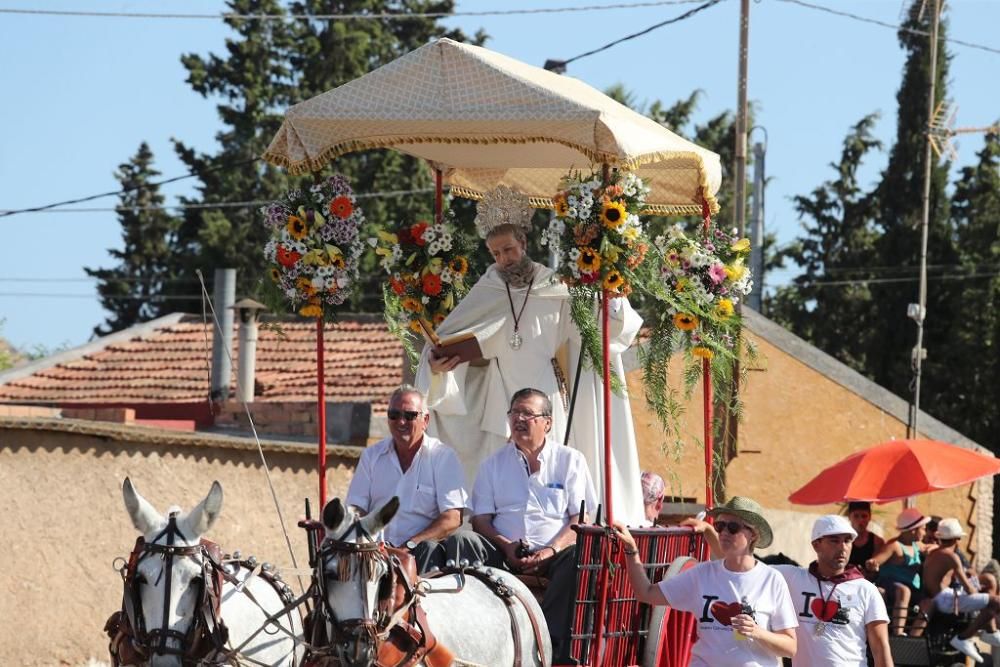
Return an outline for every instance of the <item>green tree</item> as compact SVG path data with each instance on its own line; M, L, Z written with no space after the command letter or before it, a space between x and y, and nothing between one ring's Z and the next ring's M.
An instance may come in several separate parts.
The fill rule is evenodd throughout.
M876 213L875 198L864 191L858 181L858 172L867 153L882 146L871 134L878 114L870 114L856 123L844 141L840 161L831 165L837 176L818 187L808 196L794 197L795 208L804 223L804 235L779 254L780 261L791 260L803 270L790 286L778 288L769 300L768 311L773 318L833 356L859 370L865 369L872 330L875 325L871 291L863 280L871 276L877 236L873 220Z
M117 209L122 232L123 248L107 250L117 264L112 268L85 268L86 274L98 280L98 291L102 305L109 313L104 324L95 327L94 334L105 335L154 318L168 312L178 304L160 299L167 289L177 288L177 276L173 270L171 245L178 221L163 209L164 199L155 182L160 173L153 166L153 153L144 141L130 160L120 165L116 177L122 188Z

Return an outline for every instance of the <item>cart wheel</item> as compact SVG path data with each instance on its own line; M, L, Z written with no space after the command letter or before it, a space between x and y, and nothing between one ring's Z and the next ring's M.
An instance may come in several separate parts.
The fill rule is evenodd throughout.
M657 667L662 664L661 657L667 647L665 646L666 640L664 633L668 616L668 608L663 606L654 606L651 611L647 639L645 643L641 663L642 667ZM673 560L666 570L663 580L666 580L695 565L699 562L691 557L683 556Z

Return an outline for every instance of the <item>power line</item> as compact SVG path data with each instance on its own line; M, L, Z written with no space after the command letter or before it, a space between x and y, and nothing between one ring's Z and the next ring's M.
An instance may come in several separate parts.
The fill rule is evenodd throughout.
M27 292L0 292L0 297L31 298L68 298L101 299L102 295L97 294L69 293ZM145 296L123 295L121 296L106 297L115 300L168 301L200 301L201 295L157 295Z
M590 51L578 55L563 61L559 61L552 63L556 67L565 67L565 65L588 56L607 50L621 43L644 35L664 26L679 22L688 18L722 1L723 0L709 0L709 1L678 16L656 24L645 29L616 40ZM551 68L547 65L547 69Z
M101 11L0 8L0 14L34 15L68 17L103 18L156 19L264 21L268 22L305 21L372 20L405 20L435 18L502 16L540 14L571 13L654 7L684 4L693 4L700 0L651 0L643 2L619 3L607 5L587 5L575 7L538 8L453 12L389 13L309 14L255 14L221 13L208 14L184 13L119 12Z
M166 204L159 206L129 206L107 207L71 208L64 209L45 207L15 211L0 211L0 217L7 214L32 213L85 213L139 211L189 210L239 208L251 208L263 206L272 203L272 200L256 200L248 201L177 204ZM371 192L372 193L354 193L356 199L393 198L434 192L433 188ZM131 190L122 190L114 194L123 194ZM111 195L107 193L100 195L95 195L94 198ZM143 187L154 187L159 184L151 184Z
M41 206L0 212L0 218L19 214L46 211L57 207L81 203L111 196L115 196L138 190L157 187L189 178L225 169L242 167L256 162L261 158L256 157L236 163L221 164L198 171L193 171L183 175L152 183L138 185L113 191L65 201L57 202Z
M863 278L847 280L820 280L801 283L790 282L778 285L771 285L776 287L805 289L815 287L844 286L879 284L911 283L919 281L919 275L909 277L875 278ZM947 274L932 276L928 276L927 280L943 280L956 281L1000 276L1000 271L991 272L964 274Z
M804 0L778 0L782 2L789 3L858 21L926 37L932 36L929 31L915 29L859 15L849 12L811 3ZM942 38L941 41L976 49L1000 55L1000 49L953 38Z

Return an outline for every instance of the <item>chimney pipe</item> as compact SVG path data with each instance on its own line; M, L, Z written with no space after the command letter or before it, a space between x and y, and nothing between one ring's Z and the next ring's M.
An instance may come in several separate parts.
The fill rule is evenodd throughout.
M236 399L241 402L246 403L253 402L255 394L255 365L259 314L267 309L265 305L248 298L244 298L234 304L233 309L238 314L239 324L239 348L238 377Z
M229 398L232 369L231 356L233 345L234 312L232 308L235 301L236 277L236 269L216 269L214 273L213 296L215 311L218 318L218 327L213 329L213 345L211 379L211 400L216 401L224 401Z

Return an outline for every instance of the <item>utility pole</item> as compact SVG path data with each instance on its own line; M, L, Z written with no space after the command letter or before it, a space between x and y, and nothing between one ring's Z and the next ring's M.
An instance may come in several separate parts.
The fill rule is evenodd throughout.
M741 0L740 15L738 82L738 98L735 123L734 178L734 224L740 237L745 236L746 212L746 173L747 151L747 120L748 112L747 91L749 22L750 0Z
M924 327L926 312L927 282L927 254L930 212L930 192L934 155L932 130L935 122L936 100L936 84L939 24L940 15L938 0L929 0L931 21L929 83L927 106L927 129L925 153L924 185L923 183L918 303L909 305L907 315L917 323L917 339L911 355L913 374L913 400L911 405L907 432L908 438L916 438L918 434L921 390L922 364L926 352L923 347Z
M764 245L764 209L765 161L766 147L765 143L757 142L753 144L754 169L753 174L753 187L750 232L749 236L751 244L750 266L751 274L754 279L754 289L748 296L746 305L757 312L763 314L762 308L764 285Z

